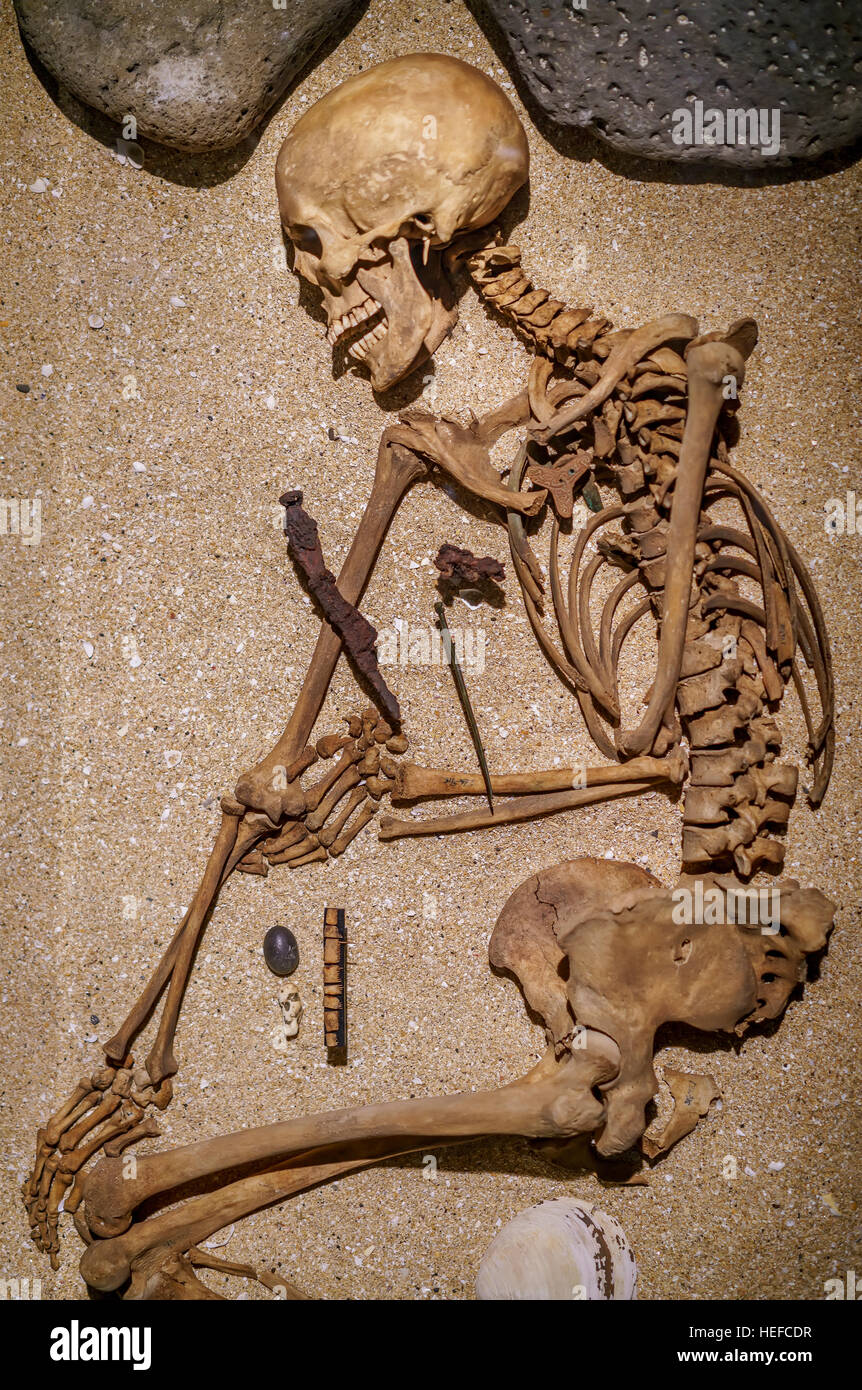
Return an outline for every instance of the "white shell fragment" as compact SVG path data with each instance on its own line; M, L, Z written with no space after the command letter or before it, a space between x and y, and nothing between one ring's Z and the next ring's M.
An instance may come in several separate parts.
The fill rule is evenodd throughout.
M637 1273L636 1260L620 1222L589 1203L563 1198L547 1201L521 1212L501 1229L484 1254L476 1281L476 1297L482 1301L633 1300L636 1296Z

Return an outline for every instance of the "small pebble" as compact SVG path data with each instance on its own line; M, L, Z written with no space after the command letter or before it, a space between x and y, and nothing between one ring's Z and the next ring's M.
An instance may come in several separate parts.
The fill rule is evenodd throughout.
M276 975L282 977L291 975L295 970L299 962L299 950L295 936L287 927L275 926L268 930L264 938L263 951L265 961L269 969Z
M29 384L23 383L16 385L16 390L23 394L28 394L30 390Z
M42 193L47 191L49 185L47 179L40 177L35 180L29 187L30 191L34 193Z
M96 330L101 329L104 325L104 320L99 314L91 314L88 318L88 324L90 328Z

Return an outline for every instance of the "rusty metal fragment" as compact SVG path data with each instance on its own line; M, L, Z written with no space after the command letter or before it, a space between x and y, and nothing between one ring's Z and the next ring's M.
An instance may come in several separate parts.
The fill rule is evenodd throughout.
M391 722L401 724L399 701L386 684L378 665L376 651L377 631L357 609L345 599L338 589L334 575L326 568L316 522L302 508L302 491L292 490L284 493L279 500L285 511L284 529L291 555L303 573L310 591L320 606L327 620L341 638L350 657L374 691Z

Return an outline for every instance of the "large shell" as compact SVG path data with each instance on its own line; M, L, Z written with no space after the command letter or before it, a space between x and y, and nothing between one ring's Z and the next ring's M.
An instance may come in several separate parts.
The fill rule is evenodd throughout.
M636 1298L637 1263L620 1222L589 1203L561 1197L524 1210L502 1228L485 1252L476 1281L476 1295L479 1300L627 1300Z

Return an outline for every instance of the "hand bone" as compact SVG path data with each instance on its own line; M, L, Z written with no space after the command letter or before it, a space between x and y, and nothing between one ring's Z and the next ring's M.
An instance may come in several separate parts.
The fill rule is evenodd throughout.
M719 1099L721 1094L711 1077L683 1072L667 1067L663 1068L663 1078L671 1092L674 1103L674 1109L668 1122L656 1138L644 1136L641 1143L644 1153L652 1159L666 1152L695 1129L699 1120L706 1116L713 1101Z
M333 824L321 829L318 836L319 842L329 849L338 838L355 809L365 800L368 794L364 787L355 787L351 792L346 804Z
M329 854L333 857L339 857L355 837L373 817L376 813L377 808L373 801L366 800L356 816L343 827L338 835L329 845Z

